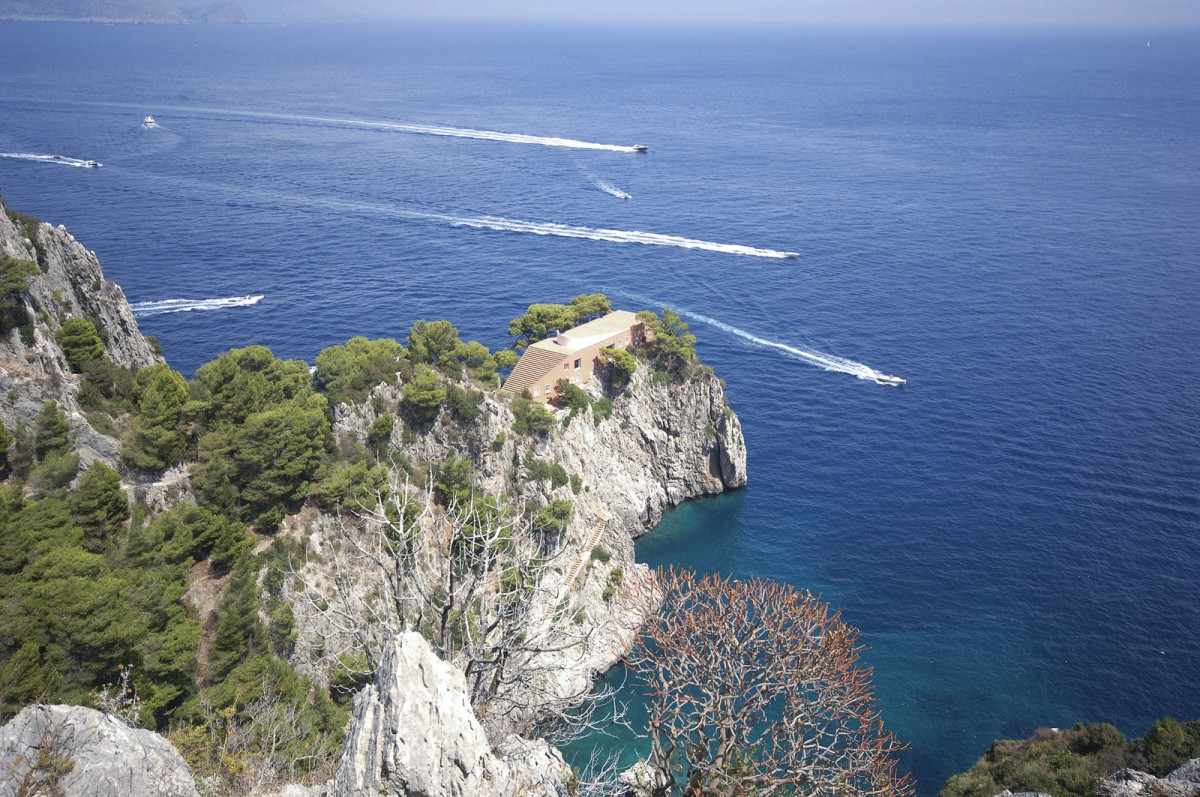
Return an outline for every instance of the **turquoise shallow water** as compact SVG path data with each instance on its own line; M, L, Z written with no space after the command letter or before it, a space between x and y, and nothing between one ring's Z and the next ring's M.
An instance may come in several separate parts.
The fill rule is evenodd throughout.
M766 341L831 354L909 379L902 391L819 368L803 357L697 322L701 355L725 380L749 442L751 483L744 491L680 508L638 546L641 560L783 579L820 593L862 630L887 721L912 746L905 759L927 795L981 754L992 737L1028 735L1036 726L1107 720L1136 735L1160 715L1200 717L1200 607L1195 590L1200 560L1200 357L1200 227L1200 40L1194 31L1128 34L1059 32L641 29L412 23L385 27L163 27L0 25L0 153L57 154L103 162L97 171L0 157L0 187L12 206L70 228L135 302L264 295L257 305L145 316L175 366L188 372L226 347L263 342L283 356L306 358L355 334L401 336L416 318L453 318L465 336L506 346L505 324L528 304L605 288L622 306L639 307L644 296L684 307ZM414 133L393 124L462 127L619 145L647 142L649 154ZM729 253L728 244L799 253L794 260ZM161 129L140 129L144 114L156 114ZM623 201L602 190L602 182L633 196Z

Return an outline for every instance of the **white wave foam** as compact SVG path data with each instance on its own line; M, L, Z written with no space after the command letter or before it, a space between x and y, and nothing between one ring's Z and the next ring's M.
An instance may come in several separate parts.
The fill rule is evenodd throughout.
M131 305L135 317L145 317L169 313L197 311L207 311L255 305L263 299L265 295L250 295L246 296L198 300L184 299L175 299L135 303Z
M397 218L423 220L472 228L601 241L673 247L755 257L781 259L798 257L798 253L734 244L726 244L665 234L568 225L550 222L536 222L496 216L461 216L420 211L392 205L351 201L324 196L308 196L238 187L235 191L241 200L254 196L270 202L326 209L335 208L364 213L385 215ZM231 187L176 176L170 179L176 182L203 188L210 192L214 190L233 191Z
M675 306L665 304L678 314L697 320L759 345L781 351L787 355L828 371L848 374L863 380L886 384L887 375L859 362L814 350L801 348L769 340L710 317ZM663 307L662 303L652 302Z
M445 221L457 226L506 231L613 242L675 247L757 257L782 259L796 257L798 253L733 244L726 244L656 233L575 226L545 222L535 222L488 216L482 217L462 217L433 214L413 214L422 217Z
M633 198L630 194L616 187L608 181L593 178L593 184L602 191L620 199L627 200Z
M447 126L415 124L297 114L290 114L224 109L188 108L175 108L176 111L190 111L246 118L301 122L316 124L356 127L426 135L475 139L564 148L634 153L638 150L633 146L598 143L567 138Z
M85 160L50 154L51 155L27 153L0 153L0 158L12 159L55 164L78 168L98 168L101 164L93 160Z

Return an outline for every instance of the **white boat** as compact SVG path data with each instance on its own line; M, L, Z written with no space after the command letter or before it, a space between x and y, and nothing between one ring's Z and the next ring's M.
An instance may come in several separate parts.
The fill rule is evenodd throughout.
M157 123L152 115L148 115L144 117L144 118L142 123L144 127L150 128L157 127Z
M874 381L879 384L897 386L902 386L906 384L906 379L892 375L880 374L875 374Z
M99 168L102 164L94 160L88 160L83 164L87 168Z
M635 152L642 153L647 152L649 148L647 145L641 144L635 144L632 148Z

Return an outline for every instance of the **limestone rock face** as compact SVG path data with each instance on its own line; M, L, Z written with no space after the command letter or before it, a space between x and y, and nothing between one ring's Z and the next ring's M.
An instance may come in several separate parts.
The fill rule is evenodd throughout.
M392 444L415 458L437 463L452 455L470 460L480 487L493 494L505 493L542 501L573 497L569 486L552 491L545 482L528 482L522 462L532 458L560 464L570 473L580 476L585 489L584 501L616 516L632 536L639 536L659 522L664 512L688 499L717 493L747 484L746 449L739 420L726 401L720 379L703 373L681 384L656 384L644 363L626 388L612 395L613 415L596 423L590 413L582 412L564 429L560 428L545 436L518 437L512 430L513 417L507 401L488 394L472 427L463 432L459 423L438 421L425 430L405 429L396 423ZM398 385L377 387L371 399L352 406L340 405L336 408L335 430L364 441L378 405L397 407L402 394ZM603 386L595 379L590 386L594 398L602 397Z
M97 459L119 466L119 442L94 430L82 413L77 398L82 378L71 372L54 335L68 317L86 317L102 328L107 358L119 367L144 367L162 361L140 331L123 291L114 283L105 280L95 255L84 248L62 227L55 228L45 223L35 226L17 225L6 212L0 212L0 255L38 262L42 272L28 280L29 289L22 297L31 328L24 338L16 328L0 336L0 397L0 419L11 431L19 418L31 426L42 405L49 400L57 401L67 416L84 466Z
M533 742L513 737L502 747L503 753L493 751L486 734L471 709L462 672L438 659L421 635L410 632L400 635L387 650L373 684L362 691L355 699L352 723L334 781L329 785L328 797L353 797L357 795L383 795L433 797L506 797L520 795L555 797L563 793L570 771L558 753L543 742Z
M1192 797L1200 792L1200 759L1193 759L1163 778L1159 778L1144 772L1131 769L1122 769L1102 780L1097 789L1097 797Z
M131 728L114 718L88 708L57 705L35 705L27 707L0 730L0 797L12 797L17 794L46 795L56 794L65 797L127 797L132 794L153 797L198 797L191 772L181 755L165 738L147 730Z

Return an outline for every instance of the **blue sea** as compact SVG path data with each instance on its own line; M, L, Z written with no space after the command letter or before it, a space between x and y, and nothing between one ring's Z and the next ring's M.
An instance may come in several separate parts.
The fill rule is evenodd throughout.
M95 159L102 169L0 156L0 191L12 207L71 229L135 303L188 300L140 322L184 373L231 347L263 342L281 356L305 359L354 335L403 337L413 320L445 318L494 349L507 345L506 324L528 304L602 290L627 309L667 304L690 312L701 355L724 379L749 443L749 487L675 510L637 548L641 561L785 580L821 595L862 631L886 721L910 747L903 760L927 796L979 757L994 737L1025 737L1038 727L1107 720L1138 736L1160 715L1200 716L1200 31L918 30L572 26L416 22L322 27L0 25L0 153ZM900 389L861 379L864 367L908 379ZM210 310L204 300L262 295L261 302Z

